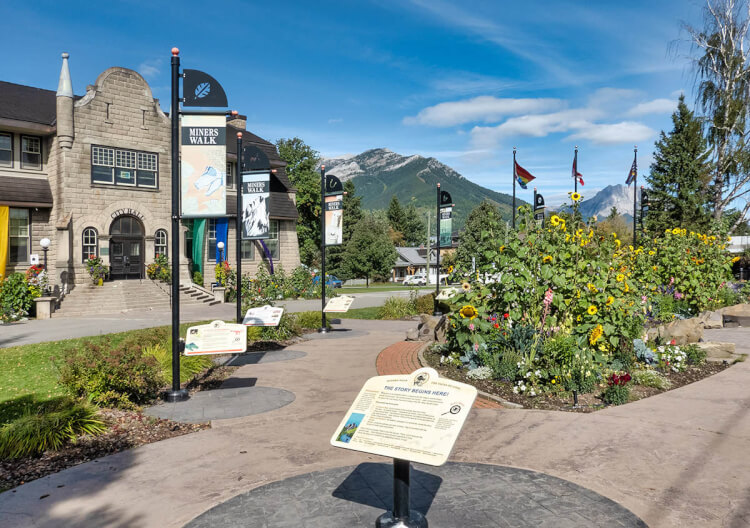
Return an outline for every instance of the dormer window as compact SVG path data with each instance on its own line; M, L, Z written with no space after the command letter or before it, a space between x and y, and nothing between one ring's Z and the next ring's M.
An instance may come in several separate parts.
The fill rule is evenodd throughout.
M91 145L92 183L145 188L158 188L158 154L154 153Z

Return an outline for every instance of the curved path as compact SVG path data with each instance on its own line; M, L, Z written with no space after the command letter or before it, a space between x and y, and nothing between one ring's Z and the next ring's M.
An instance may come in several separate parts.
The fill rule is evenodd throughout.
M376 360L381 350L403 339L404 331L414 323L344 320L342 326L356 330L352 336L310 340L293 346L307 354L294 360L243 365L235 374L240 377L257 378L257 384L294 392L294 402L271 412L213 422L211 429L145 446L87 463L0 494L0 520L3 527L180 527L217 505L248 491L290 477L342 467L390 461L329 446L330 436L365 380L376 374ZM750 527L750 459L746 456L750 440L750 362L744 362L703 381L639 402L590 414L524 410L473 409L451 457L452 461L517 467L544 473L581 485L622 505L653 527ZM705 332L716 340L735 341L742 352L749 352L750 328Z

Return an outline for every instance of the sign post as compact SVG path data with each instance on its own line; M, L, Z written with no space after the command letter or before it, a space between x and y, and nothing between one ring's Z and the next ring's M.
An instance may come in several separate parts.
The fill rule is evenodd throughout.
M427 522L422 514L410 508L410 461L439 466L446 462L477 395L477 390L472 386L441 377L433 368L422 368L410 374L378 376L368 379L329 442L332 446L394 458L393 508L379 517L376 522L377 528L427 528Z
M437 234L436 241L436 291L434 303L434 316L441 316L443 312L440 312L438 298L440 294L440 250L443 245L451 246L452 230L452 211L453 205L451 195L446 191L441 191L440 183L437 184L437 215L436 220L437 226L436 230ZM426 274L429 278L429 267Z
M343 234L343 186L340 180L334 175L325 175L325 165L322 165L320 170L321 176L321 274L320 278L321 288L321 326L318 331L322 333L327 333L326 304L326 246L341 245Z
M542 228L544 224L545 212L544 213L545 206L545 202L543 196L537 192L537 188L535 186L534 191L534 218L540 228Z

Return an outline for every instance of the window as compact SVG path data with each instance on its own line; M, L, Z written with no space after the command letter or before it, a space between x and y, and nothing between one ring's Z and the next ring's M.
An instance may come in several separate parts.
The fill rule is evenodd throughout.
M92 227L88 227L83 230L82 241L82 258L83 262L90 258L94 258L99 256L98 249L98 234L96 229Z
M185 252L184 257L188 259L192 259L192 251L193 235L192 231L193 227L193 223L192 219L183 219L182 224L186 227L186 231L184 233L184 244Z
M41 157L41 140L39 137L29 136L22 136L21 139L22 146L21 151L21 169L32 169L41 170L42 166Z
M29 259L30 238L29 237L30 230L29 209L20 209L10 208L9 213L9 247L10 251L9 258L10 262L19 263L27 263Z
M208 219L207 240L208 250L207 261L216 261L216 246L217 242L216 235L216 219Z
M13 135L8 133L0 133L0 166L5 167L13 167Z
M155 256L168 256L167 243L167 234L166 230L160 229L155 232Z
M158 188L158 155L154 153L112 148L92 145L91 152L92 169L91 174L92 183L115 184L113 185L149 188Z
M264 241L270 252L273 260L276 261L280 258L279 237L279 220L270 220L269 239L264 240Z
M241 260L254 260L255 256L255 247L252 240L241 240Z
M235 189L235 174L234 169L236 165L231 162L226 162L226 189Z

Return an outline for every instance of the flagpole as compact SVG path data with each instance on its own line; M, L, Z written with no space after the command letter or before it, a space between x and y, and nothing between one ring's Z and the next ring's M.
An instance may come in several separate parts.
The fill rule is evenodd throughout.
M577 192L578 177L577 172L578 172L577 165L577 159L578 147L576 144L575 148L574 161L574 168L573 172L574 172L573 176L574 180L574 192L578 193Z
M635 172L633 181L634 185L634 196L633 205L634 209L633 220L633 243L634 249L637 245L637 231L636 227L637 223L637 188L638 190L637 181L637 144L634 147L634 160Z
M516 223L515 219L516 217L516 176L515 172L516 160L516 147L513 147L513 165L512 169L513 191L513 201L512 222L512 226L515 231Z

